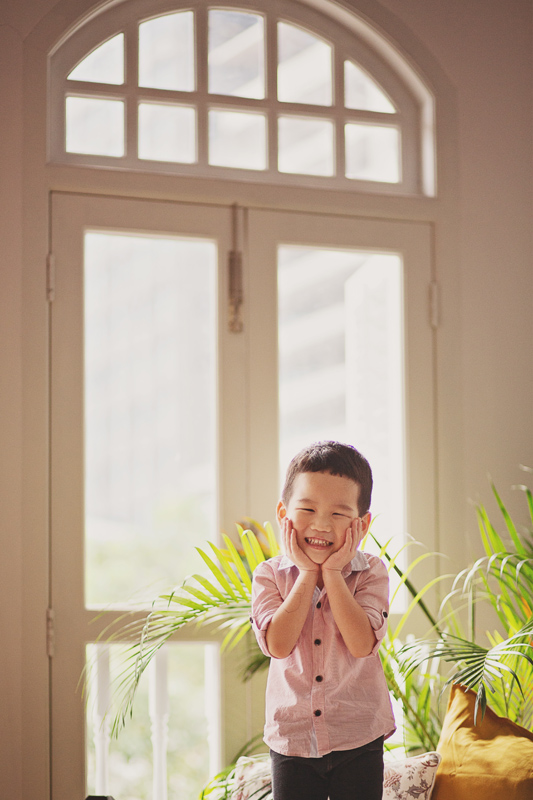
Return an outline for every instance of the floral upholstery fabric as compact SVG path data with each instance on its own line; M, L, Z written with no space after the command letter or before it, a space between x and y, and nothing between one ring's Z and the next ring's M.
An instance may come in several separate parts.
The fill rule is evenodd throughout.
M431 752L398 761L385 762L383 800L430 800L436 773L441 757L437 752ZM268 755L251 756L238 759L235 775L235 781L232 794L232 800L252 800L266 796L271 783L270 760Z
M383 800L430 800L436 776L437 769L441 759L440 755L435 752L428 752L417 756L410 757L401 761L391 762L385 762Z
M269 788L271 783L270 755L260 755L258 756L244 757L238 758L235 775L235 781L231 798L233 800L246 800L261 797L264 793L259 790Z

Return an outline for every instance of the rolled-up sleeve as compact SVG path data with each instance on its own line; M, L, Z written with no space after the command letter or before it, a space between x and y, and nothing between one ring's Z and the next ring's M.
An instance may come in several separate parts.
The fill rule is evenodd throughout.
M266 640L266 631L274 614L283 601L274 577L274 573L269 562L265 561L259 564L253 573L252 594L251 623L259 646L264 655L271 657Z
M389 610L389 575L386 567L381 560L375 557L369 570L360 573L360 579L356 586L355 597L360 606L365 610L375 634L376 641L369 656L376 654L387 630Z

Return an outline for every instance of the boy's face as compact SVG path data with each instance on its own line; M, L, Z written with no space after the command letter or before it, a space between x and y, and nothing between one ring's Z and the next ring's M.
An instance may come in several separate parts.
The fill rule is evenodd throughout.
M361 487L349 478L324 472L304 472L298 474L294 481L292 493L286 507L280 500L277 510L278 521L281 527L286 516L291 520L299 547L315 564L323 564L332 553L337 552L343 546L346 536L346 531L354 520L359 517L358 502ZM366 533L371 520L368 512L363 518L361 539Z

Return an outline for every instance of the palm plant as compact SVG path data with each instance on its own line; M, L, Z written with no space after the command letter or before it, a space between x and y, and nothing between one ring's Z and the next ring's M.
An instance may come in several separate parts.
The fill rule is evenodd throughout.
M520 534L494 484L492 490L504 521L506 535L505 539L498 533L483 504L476 505L477 520L485 555L477 560L474 565L459 572L440 608L438 638L419 640L405 645L398 654L401 667L405 675L410 676L431 658L453 664L452 674L444 684L444 688L452 682L477 691L475 720L479 711L484 715L489 691L491 705L497 712L533 731L533 605L531 598L533 583L533 496L528 486L515 487L524 493L532 527ZM487 634L487 643L479 644L476 626L476 609L479 602L491 606L499 627ZM467 611L469 632L465 635L461 621L461 612Z
M491 692L491 705L502 714L530 729L533 725L533 615L530 595L533 584L533 543L531 532L519 533L494 486L494 494L504 519L509 541L505 543L492 524L484 506L478 504L476 511L485 556L456 576L436 615L432 614L426 602L426 594L438 582L451 576L438 576L418 590L411 581L413 570L433 554L425 552L413 559L404 571L398 566L402 549L416 547L416 542L407 542L397 553L389 554L391 540L382 547L370 532L362 547L372 538L378 546L378 554L400 579L391 601L404 586L410 598L407 608L395 626L391 625L381 646L380 653L389 690L403 712L404 747L407 753L434 750L439 739L442 717L437 698L451 681L477 690L477 705L484 714L487 701L487 690ZM112 638L134 638L118 690L118 713L111 728L116 736L132 711L136 689L142 674L159 649L182 627L195 623L223 633L223 648L233 648L250 632L251 578L258 563L280 552L272 527L248 520L250 528L245 530L239 525L240 552L229 536L223 536L225 548L209 543L211 554L197 548L209 575L194 574L176 590L159 597L145 620L124 625ZM488 635L487 647L476 642L476 605L488 601L500 624L500 629ZM204 788L200 798L222 800L230 797L235 778L234 762ZM423 613L433 637L404 644L410 615L416 607ZM269 663L252 638L251 654L243 674L244 681ZM442 661L454 663L456 669L446 681L438 667ZM530 490L523 485L531 520L533 526L533 498ZM467 609L470 635L465 635L460 616ZM261 789L261 800L269 800L269 789ZM253 752L254 740L243 753Z
M250 632L251 590L252 575L258 563L279 553L279 547L270 523L263 526L253 520L248 520L253 531L237 526L242 549L240 553L230 537L223 535L224 549L210 542L209 546L215 559L202 549L196 548L210 575L193 574L174 592L157 597L151 612L143 620L125 624L107 639L133 639L115 693L119 710L112 723L112 733L116 736L131 714L139 680L158 650L180 629L193 623L224 633L222 648L232 649ZM420 608L432 628L437 624L424 599L424 595L442 576L427 583L419 592L411 582L412 571L432 554L426 552L412 560L408 568L403 570L397 565L402 549L417 546L416 542L409 542L391 556L388 551L391 541L382 547L370 533L362 548L371 537L379 548L378 554L400 578L392 599L405 587L412 600L394 629L391 625L379 651L391 693L402 709L405 722L406 746L409 751L434 749L439 736L440 724L434 701L435 685L439 680L438 673L434 670L405 679L399 674L397 654L401 646L400 636L414 607ZM252 636L251 654L244 668L243 679L247 680L256 672L267 667L270 660L260 652Z
M143 619L124 624L114 632L104 631L108 641L134 639L126 657L115 693L118 709L111 728L112 735L116 736L133 712L133 705L140 679L157 652L172 636L185 626L195 623L201 626L208 626L212 632L221 631L225 634L222 643L222 649L230 649L236 646L250 630L251 592L251 577L257 563L280 553L270 522L262 526L250 519L254 531L237 526L243 550L244 561L230 537L223 535L226 550L208 542L216 561L201 548L195 548L209 570L210 575L192 574L180 587L169 594L160 595L154 602L152 611ZM263 657L258 648L261 658L247 667L247 677L261 667ZM124 615L118 622L123 622L128 615Z
M438 583L447 579L446 575L438 576L428 582L418 591L412 582L411 573L422 563L433 555L426 551L417 557L411 559L407 568L403 571L397 563L403 550L419 546L414 540L406 542L396 554L390 555L388 551L392 540L381 546L374 536L370 535L379 548L378 554L387 564L389 573L396 572L399 581L391 596L391 606L394 606L397 597L404 586L410 596L410 600L405 611L394 626L390 624L379 651L389 691L401 710L403 721L403 748L407 754L425 751L435 750L439 738L441 726L441 716L435 699L438 695L441 685L441 677L434 663L428 663L426 670L403 676L400 671L398 654L402 646L402 638L412 612L417 608L422 612L431 630L439 627L426 602L425 595Z

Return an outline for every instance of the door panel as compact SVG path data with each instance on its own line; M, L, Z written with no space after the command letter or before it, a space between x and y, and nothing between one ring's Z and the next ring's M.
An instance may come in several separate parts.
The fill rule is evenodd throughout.
M280 384L279 370L284 348L300 336L304 353L306 336L311 351L321 346L316 330L341 324L345 351L342 361L342 375L334 369L335 356L331 356L320 388L327 408L334 404L326 382L345 381L343 401L346 420L344 428L337 418L316 427L316 436L298 443L298 447L316 438L335 438L342 430L354 446L372 452L372 437L358 435L349 420L367 416L367 426L372 426L372 385L378 382L372 372L380 362L368 353L369 349L379 350L377 337L386 337L391 355L387 357L389 375L384 385L389 394L398 394L398 403L387 411L390 397L385 398L381 421L378 415L374 437L378 440L384 427L383 414L392 419L404 442L402 454L397 441L391 444L392 462L395 466L390 477L390 491L384 497L377 485L374 496L384 506L393 507L386 525L395 528L388 535L409 533L433 548L435 525L433 362L433 345L428 313L428 288L431 278L431 241L429 225L283 212L252 210L248 216L249 246L248 258L254 274L260 277L250 287L250 305L255 326L250 328L250 407L257 407L265 396L269 398L268 411L259 418L251 416L250 453L260 453L264 463L280 463L281 480L288 459L295 453L291 442L280 460L280 412L277 394L286 395L289 386ZM251 503L268 514L279 493L273 474L255 472L251 490ZM308 286L315 282L315 294L334 291L335 280L344 294L340 301L334 297L329 307L320 296L305 329L302 307L306 279ZM405 477L405 516L397 510L395 470L399 466ZM305 415L305 404L293 389L291 401L295 418ZM292 276L283 278L282 269L292 248L296 258ZM371 317L386 317L386 324L368 334ZM283 281L295 300L292 312L283 296ZM301 363L294 368L309 376L309 368ZM282 323L274 309L287 318L285 335ZM311 386L301 380L302 393ZM385 273L391 273L391 279L384 282ZM372 509L383 516L384 508ZM344 316L342 324L335 316Z
M230 210L58 194L53 196L53 247L56 269L56 290L51 312L51 602L55 617L55 652L52 664L53 798L85 797L84 710L77 684L85 664L85 648L134 596L136 586L152 599L163 586L153 580L161 576L167 588L193 569L184 561L193 550L195 529L198 546L232 524L246 506L245 405L242 337L228 333L226 260L230 244ZM235 709L237 736L245 737L246 711ZM111 604L118 609L91 626L98 606ZM201 339L210 324L213 352L208 353ZM209 375L198 375L197 360L210 361ZM214 465L194 453L209 448ZM233 421L228 434L218 422L229 416ZM202 284L210 280L214 286L209 298L203 293Z

